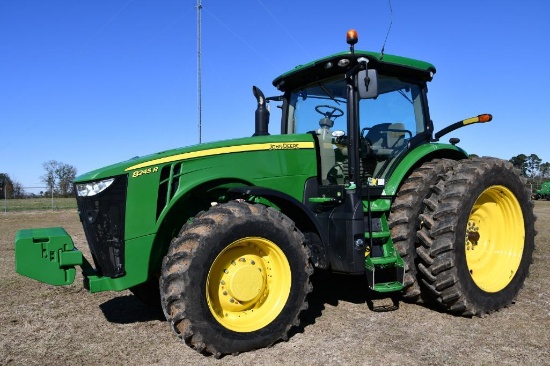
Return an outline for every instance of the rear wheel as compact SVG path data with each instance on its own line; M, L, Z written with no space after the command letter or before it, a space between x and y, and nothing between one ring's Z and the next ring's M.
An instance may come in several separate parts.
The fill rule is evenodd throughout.
M189 345L199 351L219 356L230 353L238 353L268 346L280 339L287 339L290 328L299 324L298 316L303 309L307 308L306 297L311 290L309 278L313 271L303 237L292 221L280 212L264 206L234 201L212 207L209 211L197 215L192 223L186 224L178 236L173 241L163 263L161 282L161 295L163 309L175 332Z
M422 217L424 226L417 234L423 245L419 250L428 255L419 255L419 270L430 295L448 310L465 316L482 315L509 305L514 300L528 275L534 248L534 225L533 204L523 182L510 163L495 158L477 158L460 162L433 191L426 203L426 210Z
M413 302L419 302L422 300L421 289L417 279L417 254L416 250L419 242L415 235L421 224L420 215L424 210L424 199L428 198L431 192L431 187L437 183L441 176L451 168L457 162L452 160L443 159L424 163L414 171L405 181L398 191L396 198L392 205L389 220L389 226L391 230L392 239L400 256L403 260L405 265L404 288L402 295L406 300Z

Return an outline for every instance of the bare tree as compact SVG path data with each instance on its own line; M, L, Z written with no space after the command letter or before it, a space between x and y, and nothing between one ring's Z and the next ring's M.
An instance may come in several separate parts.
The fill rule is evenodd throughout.
M46 174L44 175L40 178L43 183L45 183L48 188L50 192L55 190L55 171L59 163L58 162L54 160L50 160L50 161L43 163L43 168L46 170Z
M25 196L25 191L21 183L17 181L13 181L13 185L12 198L24 198Z
M64 197L68 197L73 191L73 186L72 182L76 176L77 171L75 167L68 164L60 163L56 171L56 175L58 188L60 195Z
M72 183L76 176L77 170L74 166L53 160L43 163L43 166L46 172L40 179L46 184L51 192L52 188L55 193L64 197L68 197L73 191L73 187Z

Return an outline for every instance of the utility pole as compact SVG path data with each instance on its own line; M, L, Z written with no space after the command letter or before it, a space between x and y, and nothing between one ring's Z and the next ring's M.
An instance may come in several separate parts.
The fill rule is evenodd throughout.
M4 211L6 214L7 210L7 201L6 184L6 180L4 177L4 180L2 182L2 186L4 198Z
M201 8L202 10L201 0L197 0L197 61L197 75L198 81L197 79L198 95L198 123L199 141L199 145L202 141L201 131L202 125L201 127L202 112L201 107L202 109L201 102L201 81L202 77L201 72L202 74L201 65Z

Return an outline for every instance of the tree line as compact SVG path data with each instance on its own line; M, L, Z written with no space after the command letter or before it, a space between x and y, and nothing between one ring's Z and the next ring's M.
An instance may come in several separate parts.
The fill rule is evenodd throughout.
M526 155L524 154L520 154L513 157L509 160L514 166L520 170L521 174L527 178L530 183L540 184L545 181L550 179L550 162L544 162L535 154Z
M68 197L74 194L73 182L77 173L77 169L72 165L54 160L51 160L43 163L45 174L40 177L41 182L45 184L46 189L40 192L40 196L48 196L52 194L58 197ZM0 199L7 198L24 198L29 196L25 191L23 185L19 182L12 178L6 173L0 173Z
M40 195L48 196L53 192L54 195L60 197L68 197L74 195L72 183L76 176L77 170L74 166L54 160L51 160L43 163L43 167L46 173L39 178L47 188L45 191L41 191ZM513 157L509 160L514 166L520 170L521 174L527 178L530 183L539 184L550 179L550 162L544 162L535 154L525 155L523 153ZM23 198L28 196L25 191L21 183L13 179L6 173L0 173L0 199L7 198Z

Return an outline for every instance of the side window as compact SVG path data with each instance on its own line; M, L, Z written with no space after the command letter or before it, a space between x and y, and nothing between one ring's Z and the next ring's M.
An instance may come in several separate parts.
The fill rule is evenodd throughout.
M424 119L422 113L421 94L419 86L406 84L401 88L381 94L375 99L360 100L360 125L364 135L368 131L379 126L383 126L390 129L403 130L406 134L405 139L409 139L419 133L424 132Z
M375 99L366 99L360 100L359 113L361 133L361 170L362 176L369 176L382 178L400 154L407 150L409 139L425 131L425 122L423 111L422 89L417 85L404 82L396 78L390 78L381 76L378 81L379 96Z

